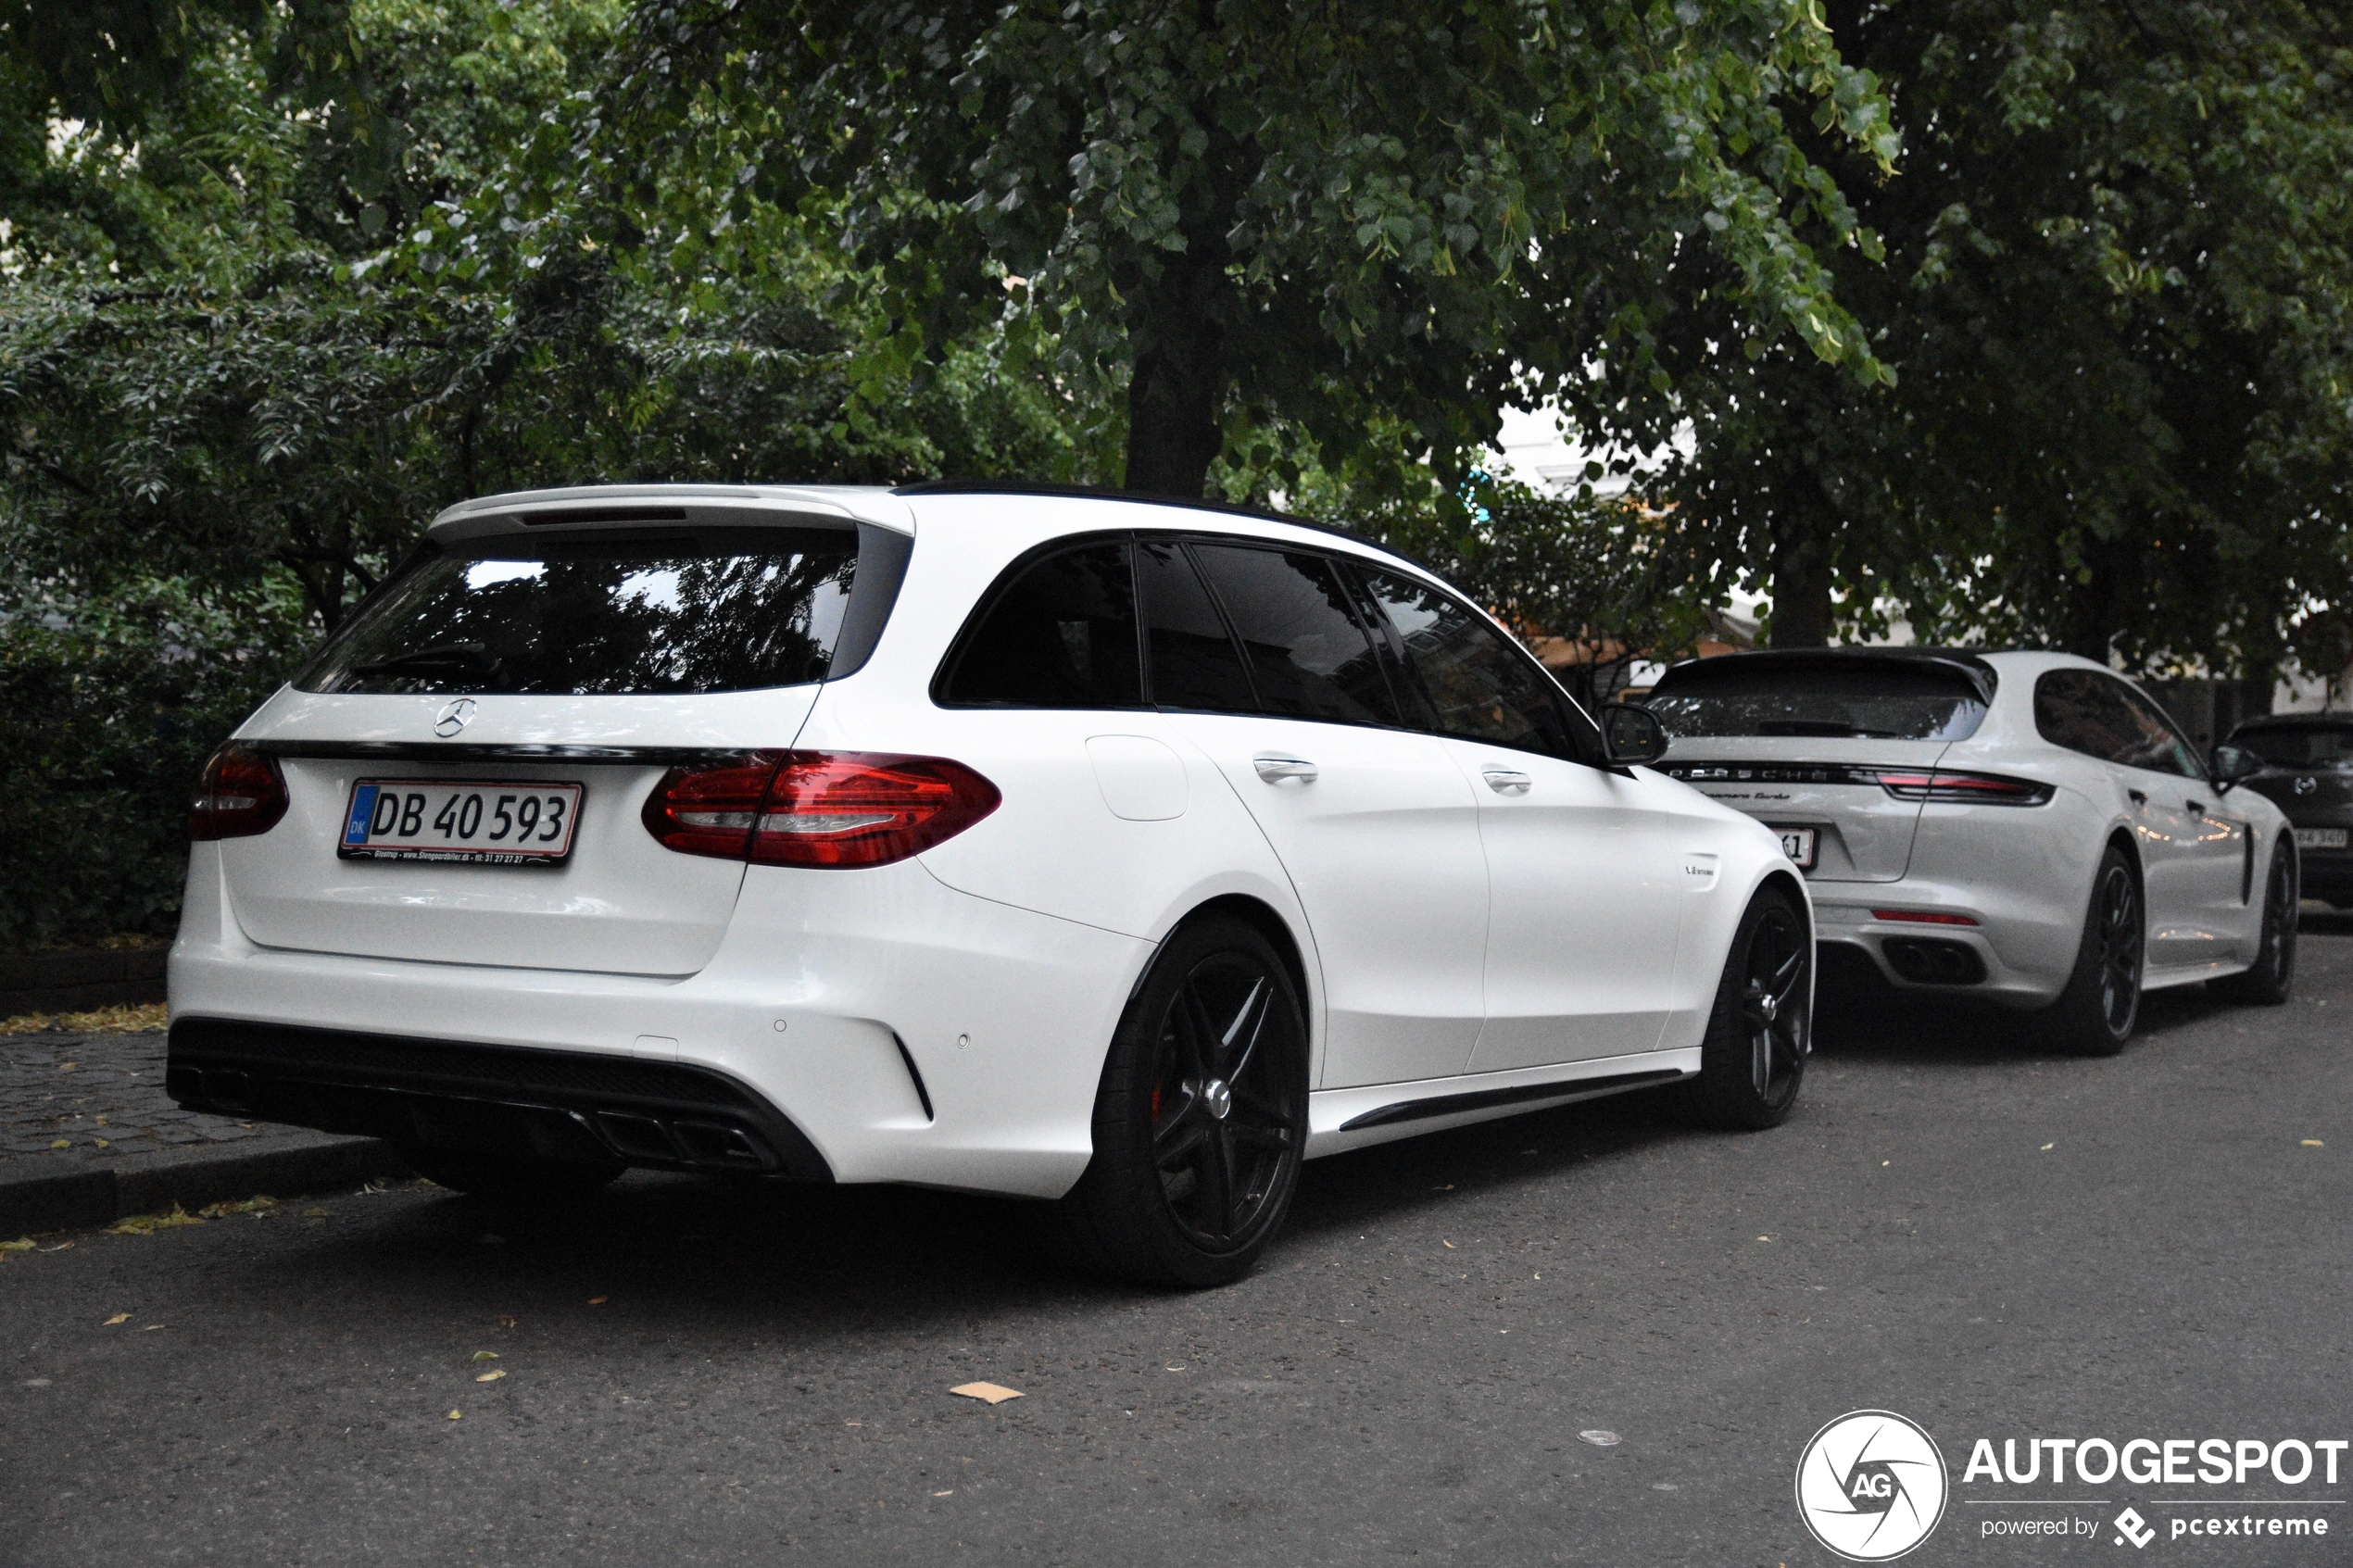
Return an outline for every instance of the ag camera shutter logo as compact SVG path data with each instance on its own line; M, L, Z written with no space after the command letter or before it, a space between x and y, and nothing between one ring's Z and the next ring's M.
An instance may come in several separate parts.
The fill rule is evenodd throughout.
M1817 1541L1839 1557L1857 1562L1881 1562L1902 1557L1927 1538L1941 1520L1948 1499L1948 1479L1941 1453L1924 1428L1894 1412L1866 1409L1841 1416L1818 1431L1803 1450L1796 1472L1795 1493L1801 1517Z

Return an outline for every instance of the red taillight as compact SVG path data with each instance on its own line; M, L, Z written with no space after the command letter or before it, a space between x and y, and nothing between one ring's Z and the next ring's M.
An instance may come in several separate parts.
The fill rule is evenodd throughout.
M657 785L644 807L644 823L657 839L676 851L772 864L823 868L861 867L892 863L935 846L983 819L1000 803L1000 795L988 780L962 764L943 759L861 753L799 751L758 753L709 767L673 769Z
M290 802L280 767L275 759L233 743L214 754L206 766L188 822L189 837L197 842L265 834L283 819Z
M2053 785L1995 775L1942 769L1915 771L1879 769L1876 782L1898 798L1941 802L2032 806L2045 804L2053 797Z
M1980 922L1972 917L1953 913L1893 909L1872 909L1873 919L1884 922L1923 923L1962 926L1976 926Z

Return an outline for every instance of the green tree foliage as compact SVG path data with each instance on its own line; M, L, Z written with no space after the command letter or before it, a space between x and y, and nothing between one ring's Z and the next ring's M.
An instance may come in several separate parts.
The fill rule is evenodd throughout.
M1362 455L1368 432L1394 420L1444 468L1491 437L1499 407L1578 377L1604 354L1655 404L1651 337L1693 275L1677 258L1702 250L1719 263L1707 286L1762 338L1790 337L1855 377L1878 369L1814 248L1872 247L1841 192L1792 131L1791 117L1873 169L1886 167L1896 147L1872 78L1840 62L1812 0L1589 0L1334 8L1238 0L1182 4L914 4L912 0L659 0L635 9L625 77L584 158L627 172L689 149L736 180L735 206L827 204L854 258L891 284L889 334L917 344L1003 318L1021 349L1052 353L1061 383L1125 396L1125 482L1133 488L1200 495L1218 458L1253 432L1286 424L1333 470Z
M749 282L702 250L616 246L635 220L570 187L564 211L530 226L494 203L485 243L447 264L432 237L485 190L535 189L535 144L569 145L623 16L616 5L552 0L359 0L339 16L348 48L330 75L306 68L310 8L158 6L91 72L53 71L53 7L0 16L0 158L12 189L38 193L0 228L0 651L12 811L7 841L71 845L75 875L46 856L18 856L0 892L0 941L129 921L169 924L179 873L171 842L199 759L414 541L434 510L473 493L610 480L877 481L1066 467L1073 444L1051 390L1004 377L993 331L942 344L922 362L875 368L861 295L832 243L811 245L791 215L768 212L760 230L768 263ZM363 90L365 112L317 95Z
M1888 246L1883 269L1833 257L1837 283L1898 380L1892 391L1861 392L1775 344L1726 355L1741 335L1725 313L1694 312L1661 342L1697 436L1670 489L1727 567L1772 583L1775 641L1820 642L1838 620L1863 630L1891 603L1926 637L2053 645L2151 670L2196 662L2219 671L2265 671L2288 650L2334 668L2353 589L2346 476L2353 449L2353 12L2327 0L2145 0L2052 8L2014 0L1942 0L1892 6L1846 2L1829 12L1841 52L1886 84L1907 150L1899 176L1878 182L1828 141L1814 147Z

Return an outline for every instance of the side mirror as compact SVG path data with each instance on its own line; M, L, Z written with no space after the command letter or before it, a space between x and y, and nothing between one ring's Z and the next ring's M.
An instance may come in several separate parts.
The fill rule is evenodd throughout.
M2216 783L2224 785L2234 784L2262 771L2266 765L2259 756L2246 748L2226 744L2216 746L2211 753L2209 763L2211 775Z
M1612 767L1629 767L1655 762L1668 750L1669 738L1655 716L1646 709L1627 703L1609 703L1599 709L1599 720L1605 759Z

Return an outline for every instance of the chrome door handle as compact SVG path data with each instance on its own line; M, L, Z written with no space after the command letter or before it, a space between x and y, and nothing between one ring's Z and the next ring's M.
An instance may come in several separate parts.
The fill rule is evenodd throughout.
M1302 784L1313 784L1318 778L1318 769L1314 763L1301 759L1269 756L1253 758L1253 766L1261 780L1270 784L1278 784L1290 781L1296 781Z
M1532 785L1532 778L1526 773L1509 770L1491 768L1484 771L1485 781L1491 789L1500 794L1516 796L1527 794Z

